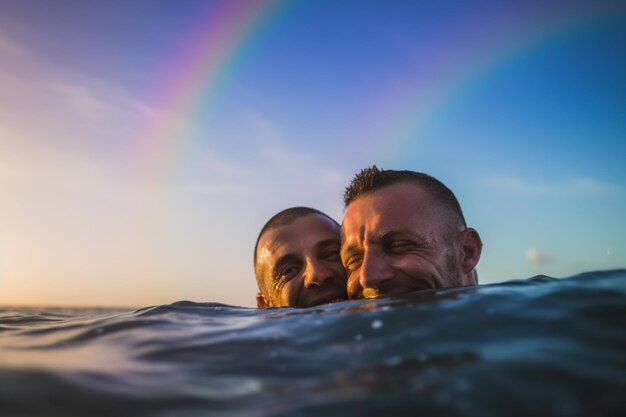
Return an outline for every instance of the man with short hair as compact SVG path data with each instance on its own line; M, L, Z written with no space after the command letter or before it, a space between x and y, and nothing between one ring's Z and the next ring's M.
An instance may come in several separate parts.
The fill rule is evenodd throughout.
M442 183L429 175L413 171L383 170L373 166L358 173L346 189L344 196L346 208L342 224L342 241L341 256L348 275L348 294L350 298L372 298L401 294L426 289L446 288L478 284L475 268L482 252L482 244L478 231L467 227L461 208L454 194Z
M334 220L320 211L306 207L292 207L277 213L264 225L257 239L254 251L254 267L259 290L256 297L258 308L275 307L308 307L347 299L346 288L346 274L340 259L340 225Z

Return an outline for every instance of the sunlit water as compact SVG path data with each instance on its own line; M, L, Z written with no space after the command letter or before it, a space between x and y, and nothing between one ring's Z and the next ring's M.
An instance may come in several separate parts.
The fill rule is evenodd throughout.
M626 270L585 274L566 279L539 279L433 292L422 292L399 298L370 301L352 301L305 309L251 309L212 303L181 302L133 311L83 309L0 308L0 416L279 416L411 415L434 416L599 416L626 415Z

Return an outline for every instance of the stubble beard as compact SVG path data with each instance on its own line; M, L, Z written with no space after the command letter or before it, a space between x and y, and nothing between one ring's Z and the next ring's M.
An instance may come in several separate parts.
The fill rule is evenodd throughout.
M446 274L447 282L451 285L446 285L445 288L451 288L463 286L465 285L461 276L459 267L456 256L456 252L452 244L449 244L445 258L446 270Z

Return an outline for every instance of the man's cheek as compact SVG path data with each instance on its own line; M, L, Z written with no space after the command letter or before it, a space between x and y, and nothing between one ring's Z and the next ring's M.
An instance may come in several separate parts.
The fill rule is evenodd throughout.
M284 306L290 305L293 300L290 297L291 292L289 283L286 283L280 290L278 294L279 302Z
M351 273L348 273L347 286L347 292L350 297L357 294L361 290L358 278L358 274L354 272Z
M348 275L347 271L343 268L343 265L339 265L335 268L334 269L334 276L342 279L343 280L347 280Z

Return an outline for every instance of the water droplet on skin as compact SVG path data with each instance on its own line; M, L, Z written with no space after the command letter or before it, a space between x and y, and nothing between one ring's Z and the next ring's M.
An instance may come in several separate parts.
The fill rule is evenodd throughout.
M383 322L380 320L373 320L371 324L372 329L376 329L374 330L381 329L383 326Z

